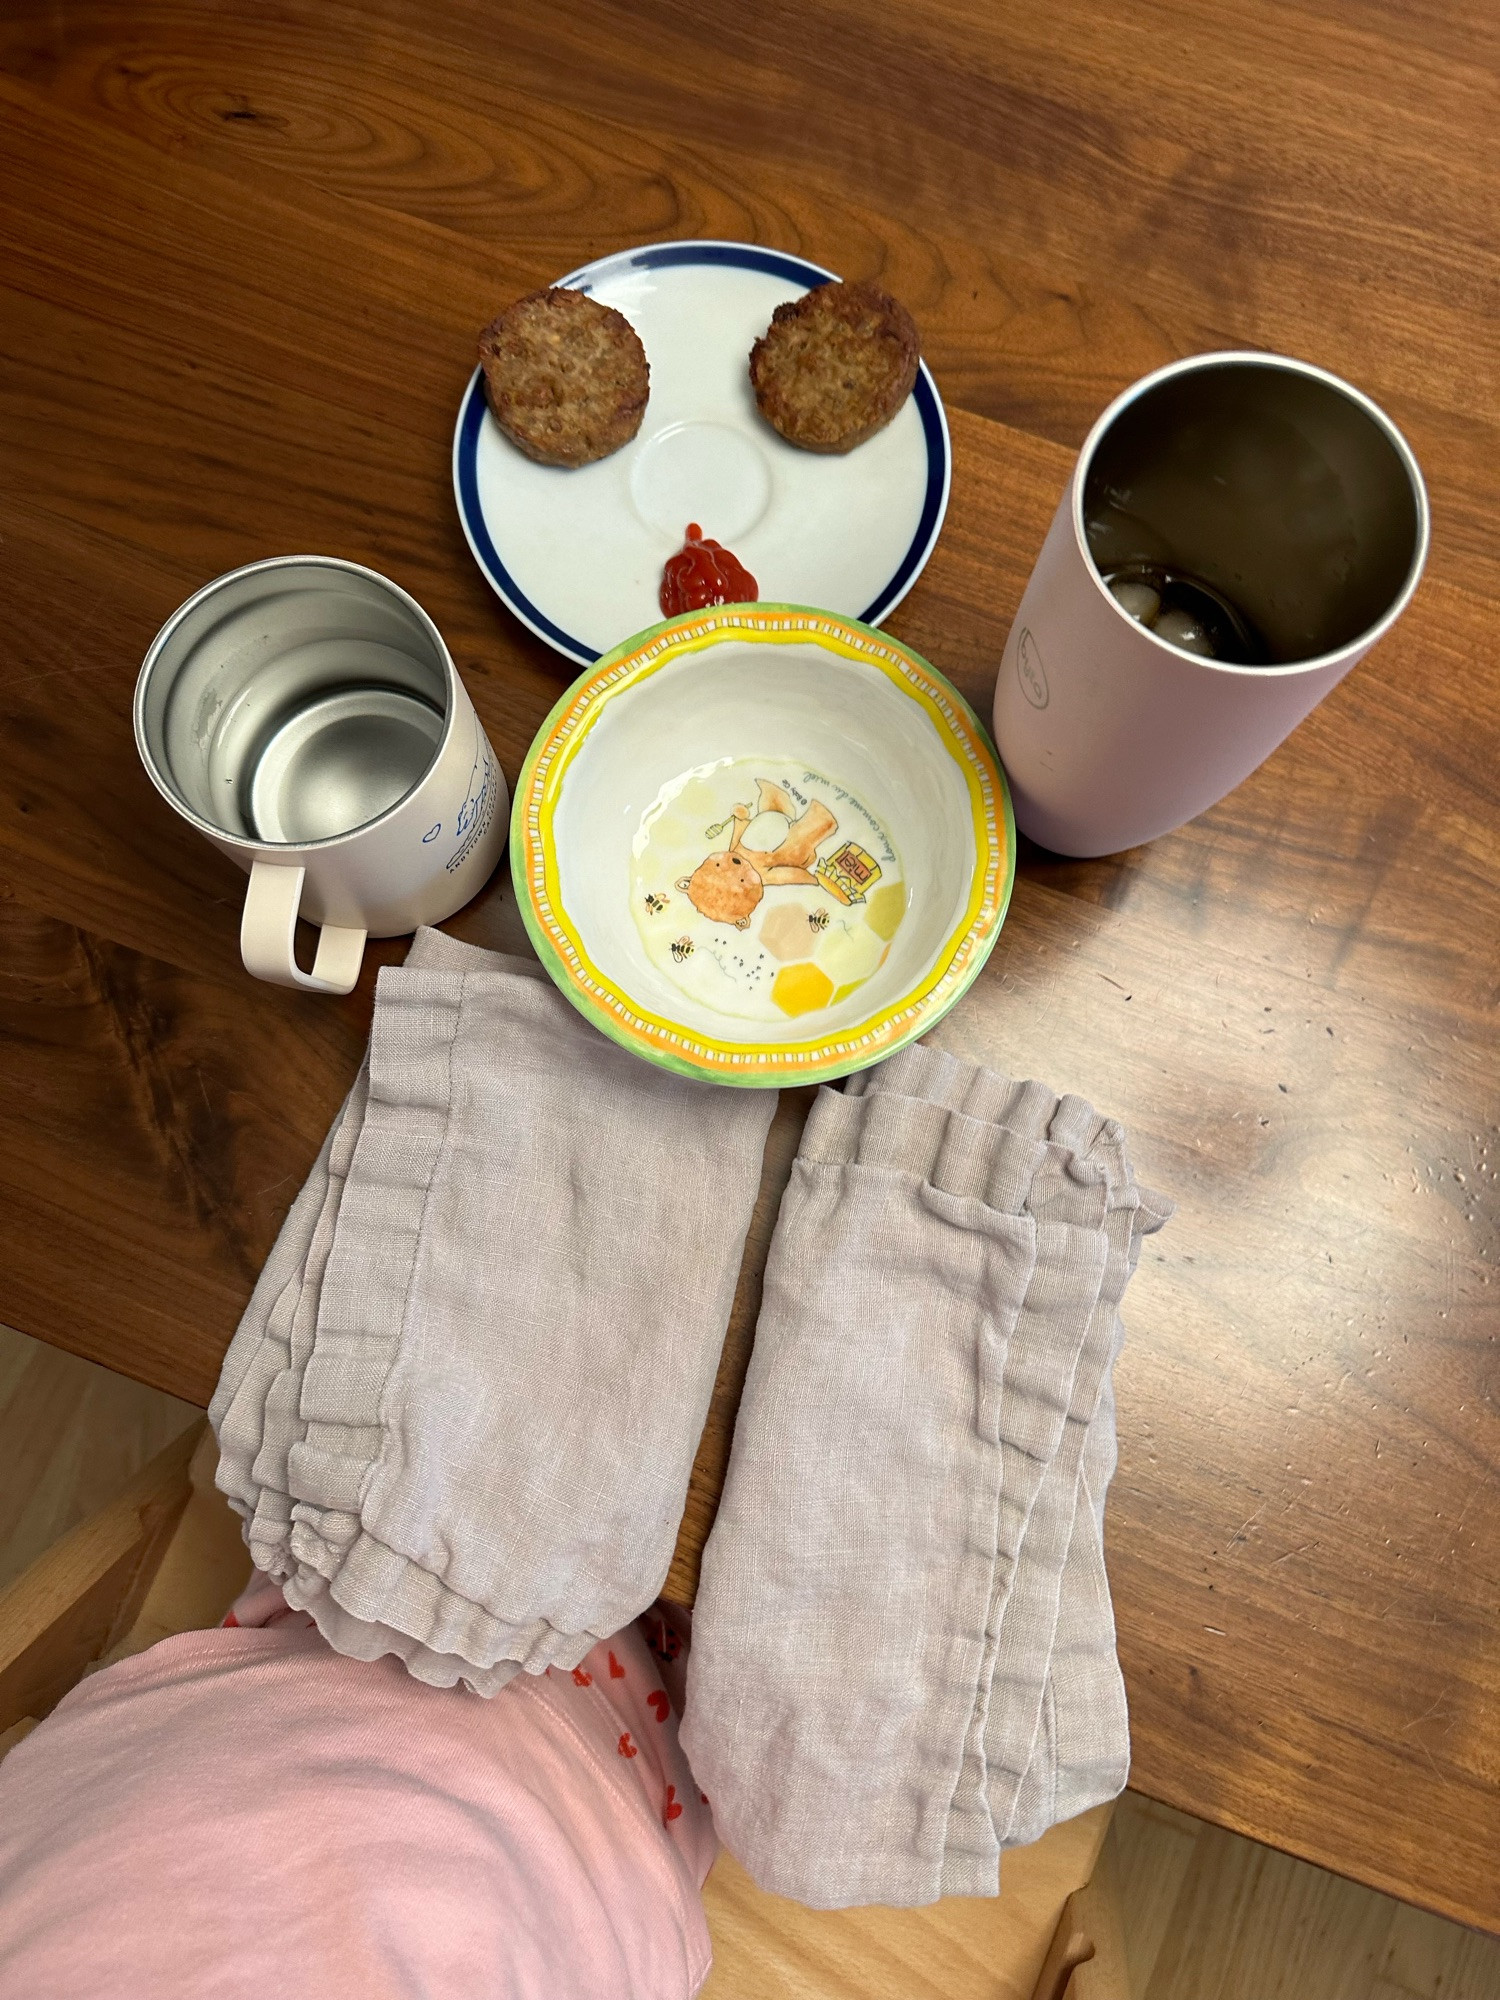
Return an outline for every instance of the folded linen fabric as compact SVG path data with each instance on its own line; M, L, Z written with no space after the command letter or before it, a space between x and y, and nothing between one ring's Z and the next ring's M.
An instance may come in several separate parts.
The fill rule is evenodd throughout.
M1117 1345L1118 1306L1144 1234L1162 1225L1171 1206L1136 1186L1119 1127L1084 1104L918 1046L817 1099L781 1210L728 1476L698 1592L683 1739L724 1841L764 1887L817 1906L924 1903L948 1893L995 1894L1001 1850L1122 1787L1129 1739L1103 1565L1100 1514L1115 1451L1107 1380Z
M219 1483L244 1519L253 1556L339 1650L365 1658L396 1652L421 1679L493 1693L520 1668L568 1667L651 1603L668 1570L694 1452L708 1404L758 1183L775 1094L724 1090L647 1066L591 1029L535 966L420 931L404 966L381 971L367 1059L271 1254L227 1357L210 1414L220 1441Z

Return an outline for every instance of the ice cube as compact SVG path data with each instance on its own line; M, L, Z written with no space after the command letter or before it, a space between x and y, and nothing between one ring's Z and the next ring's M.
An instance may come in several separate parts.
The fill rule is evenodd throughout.
M1154 629L1158 637L1187 652L1211 658L1217 657L1214 645L1203 625L1188 612L1176 606L1170 606L1157 617Z
M1130 617L1148 627L1155 626L1161 607L1161 593L1150 584L1139 579L1115 578L1108 586L1113 596Z

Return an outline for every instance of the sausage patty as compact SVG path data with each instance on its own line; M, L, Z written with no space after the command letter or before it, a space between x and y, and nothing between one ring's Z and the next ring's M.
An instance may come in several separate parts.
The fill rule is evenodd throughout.
M577 290L550 287L521 298L484 330L478 342L489 407L506 436L532 460L575 468L611 454L636 436L649 395L649 366L638 334L622 314Z
M920 356L918 330L906 308L874 284L828 282L775 309L769 328L750 351L750 377L761 414L791 443L816 452L846 452L874 435L896 414L914 386Z

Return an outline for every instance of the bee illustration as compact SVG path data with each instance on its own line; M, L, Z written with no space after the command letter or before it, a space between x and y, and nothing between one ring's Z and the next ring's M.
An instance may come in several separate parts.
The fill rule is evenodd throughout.
M645 904L648 912L653 915L659 914L667 908L670 899L664 894L653 892L648 892L645 897Z
M676 963L683 963L691 956L694 950L693 940L685 935L673 941L670 947L671 955Z
M825 909L819 908L814 910L809 914L808 921L811 928L814 932L821 933L828 928L830 921L829 913Z

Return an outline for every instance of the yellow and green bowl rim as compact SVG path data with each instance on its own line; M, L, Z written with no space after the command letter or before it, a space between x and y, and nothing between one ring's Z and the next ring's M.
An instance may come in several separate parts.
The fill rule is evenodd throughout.
M882 1059L927 1032L959 998L983 966L1003 923L1014 883L1016 834L1008 786L996 753L970 705L945 677L902 642L874 627L811 607L759 602L752 605L724 606L655 624L618 645L568 689L542 724L525 759L514 795L510 836L511 874L524 923L539 957L560 990L594 1026L634 1053L674 1072L736 1086L773 1088L832 1080ZM813 641L884 673L927 711L964 778L972 812L978 863L967 907L920 981L890 1006L844 1030L790 1040L722 1043L638 1006L592 963L562 902L552 822L569 767L609 702L675 660L728 639L769 644Z

